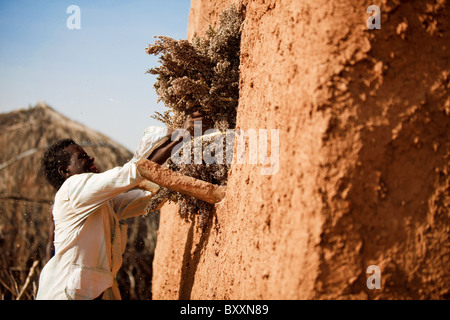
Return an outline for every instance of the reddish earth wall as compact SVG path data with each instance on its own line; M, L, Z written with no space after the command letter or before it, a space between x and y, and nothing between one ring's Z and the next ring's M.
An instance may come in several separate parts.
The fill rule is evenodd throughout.
M196 223L180 219L174 205L166 205L162 211L154 262L153 299L405 299L446 299L450 298L449 259L449 124L450 110L449 87L449 5L444 1L422 1L406 2L386 0L378 3L354 1L301 1L247 0L242 37L240 97L237 126L245 130L249 128L279 129L279 171L274 175L260 175L261 165L232 165L226 198L219 204L204 233L196 229ZM192 0L188 37L205 30L209 23L216 24L219 13L234 1ZM381 7L381 30L368 30L366 9L372 3ZM368 290L366 268L371 265L379 265L381 273L381 289Z

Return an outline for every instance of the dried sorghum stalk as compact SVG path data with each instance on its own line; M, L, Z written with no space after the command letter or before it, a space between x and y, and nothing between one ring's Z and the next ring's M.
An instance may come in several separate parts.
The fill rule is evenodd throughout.
M206 33L205 37L194 36L192 42L185 40L176 40L163 36L158 37L154 44L148 46L146 50L148 54L159 56L160 66L151 69L146 72L158 76L154 87L160 99L168 109L162 114L157 111L153 117L172 129L177 129L182 127L187 115L198 109L214 124L214 128L224 132L228 129L234 129L236 124L236 115L239 97L240 42L244 8L233 6L221 13L217 31L210 26ZM200 200L167 190L163 188L152 198L147 208L148 213L153 210L165 198L178 203L180 210L180 215L185 218L191 218L198 214L200 218L200 227L205 227L210 211L214 206ZM223 164L193 164L175 164L170 158L167 163L170 169L206 181L220 185L226 185L229 166L224 159ZM225 133L223 133L223 146L226 147ZM210 142L204 142L203 147L207 146Z

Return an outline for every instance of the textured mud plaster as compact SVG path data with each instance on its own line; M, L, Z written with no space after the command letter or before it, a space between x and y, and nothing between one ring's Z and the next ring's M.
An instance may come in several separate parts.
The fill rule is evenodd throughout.
M244 128L280 129L279 173L271 176L260 176L260 165L232 165L225 199L216 208L205 231L196 230L196 222L180 220L173 205L166 205L162 211L154 264L153 297L157 299L344 299L449 298L449 180L448 175L450 102L449 97L449 5L444 1L381 1L381 30L368 30L366 8L373 3L356 1L245 1L246 15L242 33L240 97L236 127ZM233 1L192 0L188 37L195 32L202 33ZM368 290L366 269L371 265L379 265L381 272L381 289Z

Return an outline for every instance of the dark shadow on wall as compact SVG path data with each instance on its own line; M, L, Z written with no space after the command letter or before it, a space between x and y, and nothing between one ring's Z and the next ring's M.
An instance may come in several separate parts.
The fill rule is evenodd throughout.
M203 229L197 228L197 217L195 217L191 220L191 224L188 232L185 249L183 257L181 277L180 283L179 296L179 300L190 300L196 272L202 253L202 252L208 243L213 223L212 218L217 215L214 206L206 224ZM201 234L197 244L195 244L195 238L194 236L197 231ZM192 250L195 245L193 253Z

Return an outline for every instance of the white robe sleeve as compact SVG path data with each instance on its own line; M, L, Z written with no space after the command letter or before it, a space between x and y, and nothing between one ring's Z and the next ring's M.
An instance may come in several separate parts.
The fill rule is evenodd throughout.
M112 201L112 205L113 209L116 213L119 220L123 220L145 214L145 208L153 195L151 192L137 189L134 189L127 192L123 193L116 197Z
M144 159L157 147L163 142L163 138L167 135L167 129L164 127L149 127L145 131L133 158L122 167L117 167L102 173L88 173L75 175L66 180L67 186L68 198L73 209L79 216L78 218L82 220L104 203L133 188L140 183L143 179L137 170L136 164L139 160ZM133 193L122 197L122 205L118 208L122 216L126 217L139 215L136 211L139 203L134 201L137 194ZM141 197L149 194L144 194L140 193ZM141 206L144 200L141 200Z

